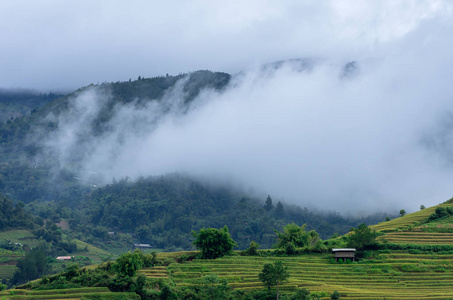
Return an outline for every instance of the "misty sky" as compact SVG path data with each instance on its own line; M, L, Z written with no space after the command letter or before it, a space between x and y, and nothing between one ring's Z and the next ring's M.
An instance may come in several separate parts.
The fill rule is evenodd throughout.
M43 89L74 89L93 83L108 81L123 81L140 76L151 77L166 74L177 74L203 69L233 73L254 65L272 61L301 57L326 57L344 60L369 58L374 50L402 38L430 22L450 22L452 5L450 1L427 0L423 1L398 0L378 1L343 1L339 0L323 1L274 1L270 0L232 1L167 1L71 0L5 0L0 2L0 88L21 87Z
M182 172L216 180L235 182L260 193L304 205L344 211L400 210L414 211L421 205L434 205L453 197L453 51L453 4L449 1L263 1L133 1L29 1L15 0L0 2L0 87L23 87L41 89L73 89L92 83L124 80L207 69L234 74L243 71L223 93L204 91L195 101L196 107L183 117L178 111L182 96L176 87L166 95L167 101L174 102L174 111L165 118L153 123L161 108L154 105L138 108L133 106L117 107L110 132L100 137L92 138L89 149L79 149L77 138L100 109L106 96L93 89L73 99L74 110L61 117L59 132L44 143L65 166L71 152L88 153L83 159L85 173L102 170L107 178L127 176L132 177ZM263 72L258 65L293 58L312 58L316 63L311 71L299 72L290 61L272 74ZM345 64L355 60L357 68L347 76L343 76Z

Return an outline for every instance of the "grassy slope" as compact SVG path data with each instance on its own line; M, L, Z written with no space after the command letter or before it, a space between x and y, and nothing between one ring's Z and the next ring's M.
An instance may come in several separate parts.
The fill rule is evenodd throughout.
M453 245L453 217L444 218L424 223L430 215L434 213L436 208L441 207L452 207L453 204L448 201L447 202L412 213L399 218L394 219L387 222L382 222L376 225L370 227L379 232L386 233L378 238L382 242L386 241L393 244L404 244L427 245Z
M17 260L24 257L25 253L22 251L18 251L14 252L6 250L0 250L0 279L10 279L13 275L17 268L16 269ZM77 239L72 240L76 242L78 250L70 256L84 256L90 258L95 264L114 257L114 255L106 251L84 242ZM12 243L20 243L24 245L26 244L30 247L38 246L38 241L30 230L17 229L0 232L0 239L8 240ZM58 262L58 264L66 264L72 262Z

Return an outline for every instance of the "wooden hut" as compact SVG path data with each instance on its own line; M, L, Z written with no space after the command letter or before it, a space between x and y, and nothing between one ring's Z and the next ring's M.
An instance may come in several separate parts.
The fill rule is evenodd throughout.
M354 248L336 248L332 249L332 251L335 255L335 259L337 262L340 258L341 259L344 261L346 261L346 259L351 259L349 260L354 261L355 259L355 255L356 249Z

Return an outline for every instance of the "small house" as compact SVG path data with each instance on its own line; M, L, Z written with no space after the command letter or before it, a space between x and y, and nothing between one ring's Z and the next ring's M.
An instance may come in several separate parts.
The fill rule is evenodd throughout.
M66 260L70 260L74 257L68 256L59 256L55 259L62 261Z
M136 249L152 249L153 247L149 244L141 244L135 243L137 244L134 244L133 248Z
M332 249L332 251L335 255L335 261L338 261L339 259L343 259L341 260L346 261L346 259L351 259L349 260L354 261L355 259L355 255L356 249L354 248L336 248Z

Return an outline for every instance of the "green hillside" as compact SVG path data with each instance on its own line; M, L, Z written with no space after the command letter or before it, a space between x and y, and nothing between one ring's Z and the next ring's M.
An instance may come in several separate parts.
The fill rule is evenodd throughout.
M409 245L429 245L434 246L438 245L453 246L453 216L447 212L447 209L453 209L453 201L449 200L444 203L415 212L386 222L382 222L376 225L370 226L373 229L384 234L379 237L379 241L392 244ZM437 211L445 211L444 215L436 215Z
M381 222L376 225L369 226L373 229L379 232L393 232L397 230L401 230L406 229L410 226L417 224L426 220L431 214L435 213L436 208L441 207L446 207L453 206L453 204L448 201L447 202L412 213L404 215L404 216L390 220L391 221Z
M279 299L297 299L308 289L311 299L329 299L335 291L339 292L341 299L453 299L453 244L446 241L437 241L437 235L452 227L452 217L446 213L452 205L451 200L442 204L386 222L371 226L373 228L380 228L383 235L378 236L378 244L366 249L358 261L336 262L329 249L320 253L305 251L292 255L285 254L285 250L258 250L257 255L246 255L241 251L236 251L232 255L214 259L200 259L198 251L184 252L165 252L149 255L144 255L137 252L126 254L123 259L78 271L79 277L89 273L92 279L104 273L110 281L107 285L114 290L125 292L124 287L135 282L141 286L136 292L144 299L165 299L171 294L176 299L275 299L272 290L269 294L258 276L265 264L281 261L288 269L290 278L279 287L282 294ZM133 278L124 279L120 289L117 285L122 268L115 267L125 261L131 262L137 259L144 261ZM39 281L21 287L29 289L43 288L48 290L56 282L62 286L76 287L80 281L76 278L58 282L59 275L46 279L47 284ZM398 233L410 233L411 239L398 241L394 236ZM430 230L432 241L425 242L426 236L424 230ZM351 234L335 239L337 243ZM90 285L96 285L95 281L91 280ZM333 243L326 240L325 245Z
M378 250L367 251L366 258L350 263L334 263L332 254L312 254L289 257L253 257L233 256L212 260L196 259L187 263L172 263L165 269L158 267L155 271L152 267L141 271L152 279L166 278L174 282L177 287L198 285L205 276L216 276L227 281L232 288L246 291L264 289L258 277L265 263L280 260L288 267L291 276L288 282L283 285L283 289L291 294L301 288L306 288L314 294L328 296L334 291L340 292L342 299L453 299L453 275L453 217L447 215L430 221L439 207L445 208L453 206L451 201L369 227L385 234L378 237ZM390 250L385 247L393 248L391 244L400 245L407 250ZM169 259L172 255L161 253L160 257Z

